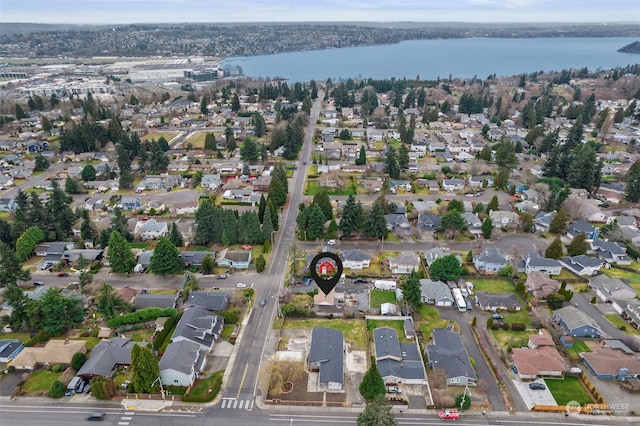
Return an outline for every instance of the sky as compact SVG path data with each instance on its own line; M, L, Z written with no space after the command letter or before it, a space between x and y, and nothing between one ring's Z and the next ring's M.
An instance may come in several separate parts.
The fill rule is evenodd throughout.
M636 0L230 0L0 0L0 22L10 22L87 24L174 23L201 22L221 23L226 22L359 21L391 22L396 21L429 22L593 22L640 22L640 2Z

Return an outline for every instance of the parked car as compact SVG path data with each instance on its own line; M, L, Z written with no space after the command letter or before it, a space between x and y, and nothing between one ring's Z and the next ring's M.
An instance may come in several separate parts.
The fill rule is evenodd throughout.
M220 287L218 286L214 286L213 289L215 291L220 290Z
M505 318L500 314L494 313L492 316L493 319L496 320L502 320Z
M50 262L45 262L40 268L41 270L45 270L52 266L52 263Z
M43 286L44 284L44 282L40 281L36 281L32 284L34 284L34 286Z
M512 371L516 374L518 374L518 370L516 366L512 366Z
M87 420L92 420L90 421L97 420L104 420L105 416L105 413L103 412L93 412L88 415Z
M387 389L388 392L391 393L402 393L400 388L397 386L389 386Z
M67 277L70 275L66 272L60 272L56 275L59 277Z
M266 304L266 299L262 299L260 302L260 306L264 307Z
M533 390L545 390L546 388L546 386L544 384L536 382L534 382L529 384L529 388Z
M367 283L368 281L368 280L364 278L358 278L360 277L353 279L353 283Z
M238 288L246 288L247 286L247 285L243 283L239 283L235 286Z
M336 240L332 239L327 241L327 245L334 245L336 244Z
M459 420L460 417L457 409L446 409L444 410L439 412L439 418L442 419Z
M227 274L225 273L221 274L219 274L214 277L217 279L225 279L227 278Z

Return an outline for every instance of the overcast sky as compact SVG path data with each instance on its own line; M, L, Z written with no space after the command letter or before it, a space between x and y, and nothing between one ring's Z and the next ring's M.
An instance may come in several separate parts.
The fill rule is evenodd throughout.
M489 22L589 22L640 21L640 2L636 0L0 0L0 22L100 24L204 22L366 21L410 21L417 22L440 21Z

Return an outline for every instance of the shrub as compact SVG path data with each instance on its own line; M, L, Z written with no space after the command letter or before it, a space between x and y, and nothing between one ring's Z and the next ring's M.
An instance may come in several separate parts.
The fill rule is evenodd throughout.
M111 328L115 328L122 325L139 323L154 320L160 317L170 317L175 318L179 312L173 308L168 308L164 309L160 308L146 308L141 310L127 314L115 317L108 321L108 326Z
M508 323L507 324L506 322L502 324L502 328L505 330L509 330L510 327Z
M259 274L260 273L265 269L266 263L265 259L263 255L261 255L256 258L256 264L255 262L256 270Z
M71 367L76 371L77 371L83 366L87 359L86 353L78 352L73 355L71 362Z
M45 342L46 341L50 338L49 334L42 330L41 330L28 341L23 345L26 347L30 347L34 346L39 343Z
M458 407L464 410L469 409L471 405L471 398L470 396L466 396L463 394L461 394L456 397L456 407Z
M92 395L97 399L102 400L109 400L114 393L114 388L113 379L99 376L93 378L90 382Z
M62 372L67 368L63 365L61 364L56 364L51 367L51 371L54 373L58 373Z
M56 380L53 384L51 389L48 395L52 398L60 398L64 396L66 391L66 387L65 384L58 380Z
M492 328L493 328L494 322L495 321L491 318L488 318L487 321L487 329Z
M511 326L512 330L515 331L525 331L526 329L526 325L522 323L513 323Z
M235 309L221 312L220 314L224 319L224 323L227 324L235 324L239 321L240 317L240 309L236 308Z
M178 319L172 317L168 317L170 318L165 322L164 327L160 332L158 332L154 341L154 347L157 351L162 347L166 340L170 335L172 333Z
M7 368L7 372L10 373L11 373L15 372L15 368L14 366L10 366Z

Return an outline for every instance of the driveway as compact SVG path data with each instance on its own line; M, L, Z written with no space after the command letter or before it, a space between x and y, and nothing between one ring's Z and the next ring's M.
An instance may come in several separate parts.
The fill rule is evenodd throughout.
M514 380L512 381L529 410L536 405L547 405L556 406L557 404L553 396L548 388L541 390L533 390L529 388L529 383ZM545 384L543 380L539 379L534 382Z
M3 374L0 378L0 396L6 397L11 396L11 394L14 389L21 380L23 372L14 371L13 373Z

